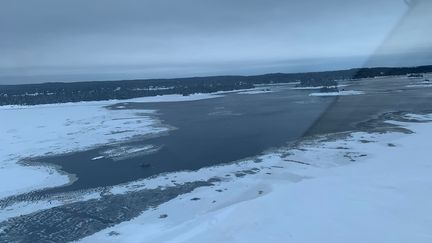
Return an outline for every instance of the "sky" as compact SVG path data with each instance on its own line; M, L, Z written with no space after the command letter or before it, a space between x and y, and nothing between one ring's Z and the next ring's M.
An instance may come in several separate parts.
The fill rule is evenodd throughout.
M0 84L64 81L133 79L138 78L162 78L234 74L247 75L275 72L296 72L330 70L369 66L406 66L432 64L432 19L428 13L432 6L430 0L254 0L153 0L36 0L0 0Z

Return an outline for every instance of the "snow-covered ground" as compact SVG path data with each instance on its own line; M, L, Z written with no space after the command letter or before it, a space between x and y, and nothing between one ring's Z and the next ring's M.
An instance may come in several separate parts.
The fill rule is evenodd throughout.
M378 134L359 132L353 133L346 137L333 140L323 138L304 142L294 148L273 151L254 159L229 165L203 169L196 172L181 172L172 174L181 183L183 178L189 177L198 180L208 176L220 175L223 179L213 187L204 187L170 201L153 210L146 211L136 218L107 229L81 240L86 242L344 242L432 242L432 175L432 160L430 154L430 138L432 134L432 115L411 115L406 118L426 121L422 123L391 122L413 131L413 134L393 133ZM244 170L234 180L231 171L236 168ZM127 188L118 188L116 193L123 193Z
M348 90L348 91L330 92L326 92L312 93L308 95L310 96L339 96L356 95L360 95L365 93L362 91Z
M208 94L196 94L188 96L172 95L138 98L120 101L116 100L106 101L56 104L29 106L0 106L0 113L1 120L0 133L0 198L47 187L53 187L70 183L73 178L67 175L61 174L53 168L42 166L25 166L18 163L23 158L40 156L52 154L58 154L82 150L109 143L117 143L138 136L156 134L167 131L167 127L162 126L157 119L153 116L155 111L149 110L142 110L138 111L122 109L106 109L105 106L121 102L168 102L189 101L219 97L218 95Z

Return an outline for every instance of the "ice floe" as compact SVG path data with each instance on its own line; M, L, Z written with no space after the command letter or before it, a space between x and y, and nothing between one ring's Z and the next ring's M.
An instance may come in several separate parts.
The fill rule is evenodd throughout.
M144 155L156 152L162 147L159 146L149 145L146 145L142 146L116 146L113 148L103 151L101 156L95 157L97 158L99 157L112 159L115 160L123 160L127 158L130 158Z

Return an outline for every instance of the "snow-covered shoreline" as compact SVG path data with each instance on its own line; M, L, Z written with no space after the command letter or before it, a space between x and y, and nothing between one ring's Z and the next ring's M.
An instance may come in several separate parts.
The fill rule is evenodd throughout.
M338 139L323 138L316 140L307 141L289 150L272 151L257 158L230 165L206 168L196 172L181 172L173 174L180 184L184 175L196 179L218 175L223 177L230 176L211 187L203 187L161 205L156 209L143 212L139 217L104 230L82 240L84 242L259 242L270 240L272 242L429 242L432 238L431 230L432 215L425 213L432 211L432 177L432 162L430 158L428 142L432 134L432 115L408 115L404 117L421 122L405 122L389 121L389 123L411 130L413 134L396 133L376 133L356 132ZM125 193L119 187L115 193ZM238 169L234 175L229 172Z
M0 129L0 180L0 199L10 196L46 188L64 185L73 182L73 175L66 174L53 167L40 164L36 166L26 166L20 162L25 158L67 153L84 150L103 145L121 142L137 136L152 136L166 132L171 129L163 124L154 116L155 110L142 110L138 111L123 109L108 109L104 107L122 102L176 102L191 101L221 97L220 95L208 94L194 94L189 96L171 95L138 98L123 100L96 101L26 106L0 106L0 117L2 117L2 125Z

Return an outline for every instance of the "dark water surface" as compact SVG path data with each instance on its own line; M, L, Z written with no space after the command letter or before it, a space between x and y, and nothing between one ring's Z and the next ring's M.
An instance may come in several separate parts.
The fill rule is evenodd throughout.
M155 153L127 159L119 160L106 159L90 160L98 156L106 147L99 148L86 151L39 159L38 161L60 165L65 172L77 175L78 179L72 185L50 190L52 192L59 192L115 185L162 173L183 170L194 170L208 166L230 162L257 155L268 149L281 146L302 136L327 108L335 98L308 97L305 91L300 92L287 89L283 89L273 93L257 94L252 95L242 94L229 94L223 97L196 101L157 103L134 103L120 104L126 107L121 109L158 109L158 118L165 124L175 127L168 135L152 138L148 138L123 144L128 146L151 145L161 146L160 150Z

